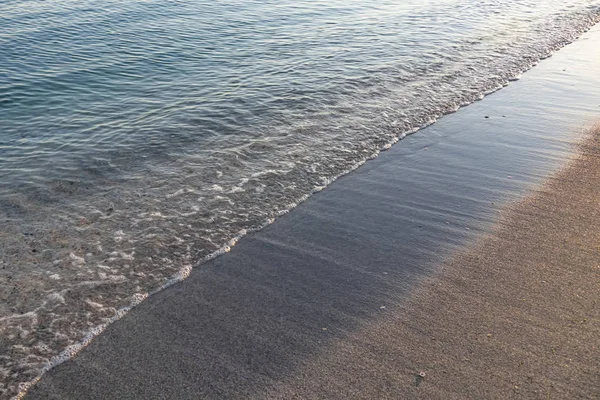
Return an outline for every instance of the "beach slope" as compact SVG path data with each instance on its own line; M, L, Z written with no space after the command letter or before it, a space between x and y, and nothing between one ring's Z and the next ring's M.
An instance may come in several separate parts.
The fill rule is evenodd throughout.
M582 398L598 395L597 342L598 333L597 293L600 236L596 230L600 166L597 135L583 143L580 128L599 118L600 80L598 59L599 25L504 89L443 118L336 181L263 230L247 235L228 253L194 268L188 279L154 295L113 324L74 357L50 370L29 392L27 398L44 399L353 398L506 398L514 395L536 398ZM579 154L570 165L564 161L573 154ZM529 195L518 205L506 204Z
M494 399L521 398L590 399L600 397L600 229L600 126L596 126L579 147L579 152L564 169L552 177L533 194L505 209L495 229L466 251L460 252L439 267L440 272L422 283L401 311L339 343L326 354L306 364L303 370L264 397L271 398L417 398L427 399L480 398Z

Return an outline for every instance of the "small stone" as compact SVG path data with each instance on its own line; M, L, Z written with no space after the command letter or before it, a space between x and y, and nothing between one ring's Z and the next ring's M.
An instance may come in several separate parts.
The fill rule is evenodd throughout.
M426 375L424 371L421 371L415 374L415 385L417 386L421 385L419 384L424 380Z

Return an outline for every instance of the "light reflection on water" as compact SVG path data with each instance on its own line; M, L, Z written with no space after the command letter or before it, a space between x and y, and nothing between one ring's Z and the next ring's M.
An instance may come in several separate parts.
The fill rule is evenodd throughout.
M158 287L181 270L223 247L240 232L261 226L337 176L367 159L399 137L492 91L583 31L598 14L597 2L572 0L483 2L468 0L428 1L164 1L9 1L0 4L0 201L1 291L0 322L5 358L0 361L5 393L14 392L16 382L33 378L45 362L140 295Z

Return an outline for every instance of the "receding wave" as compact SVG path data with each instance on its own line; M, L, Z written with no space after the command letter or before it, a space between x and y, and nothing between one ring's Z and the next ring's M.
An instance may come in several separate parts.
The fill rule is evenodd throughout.
M0 7L0 25L10 18L23 21L0 36L9 79L0 74L0 104L4 116L0 124L0 193L2 293L0 312L2 395L8 397L23 391L46 370L72 356L102 330L149 295L187 277L193 267L228 251L241 237L268 224L340 176L351 171L407 135L499 89L591 27L600 17L600 7L585 1L514 1L474 6L472 1L393 1L348 5L341 2L285 2L276 10L257 3L241 8L224 2L170 3L160 1L108 3L101 7L91 1L55 5L54 14L31 7L26 12L11 0ZM112 23L117 36L104 28Z

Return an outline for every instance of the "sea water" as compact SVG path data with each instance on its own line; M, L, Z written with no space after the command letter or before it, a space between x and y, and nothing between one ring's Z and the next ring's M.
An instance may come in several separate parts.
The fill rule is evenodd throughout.
M408 134L504 86L556 50L574 40L598 20L600 4L597 0L433 0L279 1L199 0L3 0L0 4L0 385L0 397L9 398L49 367L69 357L109 323L150 294L184 278L206 260L229 250L240 237L269 223L342 174L352 170Z

